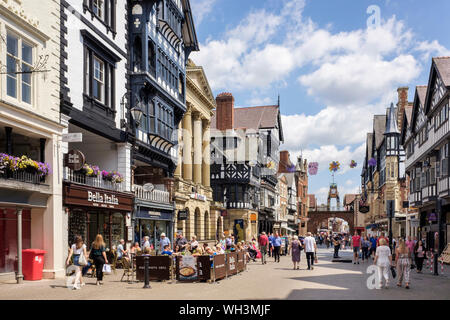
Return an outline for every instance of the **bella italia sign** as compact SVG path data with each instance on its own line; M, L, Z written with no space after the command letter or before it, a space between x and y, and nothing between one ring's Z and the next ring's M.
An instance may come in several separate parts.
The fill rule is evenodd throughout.
M119 199L114 195L109 195L105 193L101 194L100 192L94 192L88 191L88 201L91 202L100 204L113 205L119 205Z

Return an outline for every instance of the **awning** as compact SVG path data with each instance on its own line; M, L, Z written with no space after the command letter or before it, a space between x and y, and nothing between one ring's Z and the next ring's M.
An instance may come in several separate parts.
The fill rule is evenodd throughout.
M38 192L20 190L0 189L0 206L5 207L12 207L35 208L47 208L47 202L49 195Z

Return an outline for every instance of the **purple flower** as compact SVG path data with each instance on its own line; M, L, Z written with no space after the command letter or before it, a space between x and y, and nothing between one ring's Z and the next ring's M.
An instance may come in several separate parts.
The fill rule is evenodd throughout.
M376 159L372 158L368 161L369 166L373 167L377 165L377 163Z

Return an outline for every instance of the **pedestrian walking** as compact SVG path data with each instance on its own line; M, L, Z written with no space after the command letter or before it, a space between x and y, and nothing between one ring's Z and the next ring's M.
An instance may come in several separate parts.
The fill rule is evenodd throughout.
M411 256L411 261L414 262L415 262L414 254L414 250L416 243L415 241L411 239L411 236L408 236L406 242L405 240L406 247L410 250Z
M416 244L414 248L414 254L417 271L417 273L422 273L424 258L425 260L425 255L426 249L424 245L422 240L419 240Z
M273 241L273 246L274 258L274 262L280 262L280 252L281 248L282 240L278 233L276 231Z
M73 289L81 289L81 286L84 286L85 284L82 277L83 275L83 270L87 270L90 266L88 264L84 265L80 265L79 261L82 254L84 256L84 260L87 262L86 244L84 244L81 236L75 236L75 243L71 246L66 262L67 267L70 263L70 258L73 258L73 263L77 268L74 281L74 285Z
M390 268L392 264L392 256L390 248L387 245L386 239L382 238L379 241L379 245L376 250L376 254L375 256L374 263L378 268L378 282L376 288L381 290L382 286L382 279L385 278L385 288L389 288L389 274Z
M371 247L370 248L369 255L374 259L375 259L375 255L377 244L377 240L375 236L374 238L373 234L370 238Z
M301 250L303 250L302 244L301 243L297 235L295 235L293 240L290 244L289 249L292 259L294 267L294 271L296 269L298 270L299 268L301 256Z
M354 259L353 263L355 264L359 264L359 256L361 244L361 238L358 234L356 230L352 238L352 243Z
M368 261L369 253L369 249L371 245L371 243L366 235L361 241L362 259L363 263L364 261Z
M334 238L333 240L332 238L334 249L334 258L340 258L339 255L339 250L341 246L341 242L339 237L337 234Z
M96 274L97 278L96 285L102 285L103 283L103 268L104 264L108 264L108 260L106 256L105 248L105 244L103 240L103 238L101 234L97 234L97 235L94 242L92 243L90 256L94 261L95 266L96 270Z
M258 240L259 247L261 254L261 258L262 264L266 264L267 263L266 258L269 246L269 241L267 236L265 232L262 232Z
M285 241L284 254L286 256L288 255L289 249L288 251L290 242L289 240L289 236L286 235L285 237Z
M272 257L273 255L273 242L274 238L273 233L271 233L268 238L269 240L269 257Z
M314 269L314 265L315 253L317 249L317 246L314 237L312 237L311 232L307 232L307 236L304 240L306 257L308 266L308 270L312 270Z
M398 248L396 248L396 264L398 276L398 281L397 286L402 287L403 278L405 281L405 289L409 289L410 280L411 260L411 253L408 247L406 247L405 241L400 238Z

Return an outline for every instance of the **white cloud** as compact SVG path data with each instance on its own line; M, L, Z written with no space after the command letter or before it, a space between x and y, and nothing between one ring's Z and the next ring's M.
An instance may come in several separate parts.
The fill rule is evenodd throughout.
M430 42L428 41L419 42L417 45L416 50L423 53L422 54L421 59L425 61L426 62L428 62L431 56L449 56L450 54L450 50L449 50L443 46L436 40Z
M196 25L200 25L202 22L205 16L207 16L212 10L214 5L216 4L217 0L191 0L192 11L193 13Z

